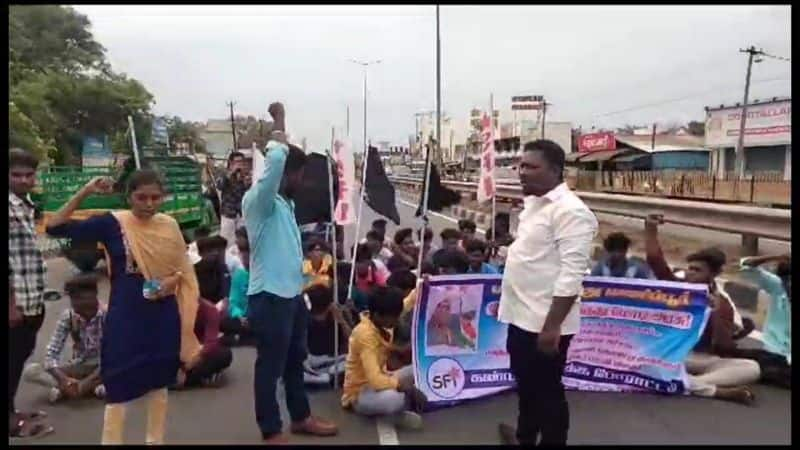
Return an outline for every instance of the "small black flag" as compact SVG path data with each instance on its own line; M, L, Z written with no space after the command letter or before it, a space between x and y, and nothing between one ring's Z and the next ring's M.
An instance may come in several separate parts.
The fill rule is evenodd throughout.
M317 153L310 153L304 167L303 186L295 201L295 216L298 224L302 225L321 222L331 222L329 172L329 164L334 175L334 194L338 193L338 179L335 175L336 171L333 161L325 155ZM333 201L337 200L336 194Z
M396 225L400 225L400 218L396 207L395 190L388 178L385 171L379 154L376 147L369 147L365 185L365 191L366 195L365 200L368 206L379 214L393 221Z
M440 179L436 165L431 162L430 181L430 188L428 194L428 210L438 212L443 210L444 208L458 204L462 198L459 193L443 186ZM424 197L424 193L427 186L423 178L422 196L416 215L417 216L422 215Z

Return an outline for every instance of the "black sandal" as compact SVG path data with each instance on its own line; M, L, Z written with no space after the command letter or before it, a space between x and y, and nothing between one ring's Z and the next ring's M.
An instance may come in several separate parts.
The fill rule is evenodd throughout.
M29 422L25 419L20 418L14 428L9 431L9 437L15 439L38 438L48 435L54 432L54 427L40 423L35 423L27 429L27 434L25 431Z

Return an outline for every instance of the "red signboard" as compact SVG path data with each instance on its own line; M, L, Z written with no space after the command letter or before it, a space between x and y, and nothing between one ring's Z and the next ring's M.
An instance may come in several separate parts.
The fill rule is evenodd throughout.
M613 133L609 132L603 132L601 133L594 133L581 135L578 142L578 150L585 153L606 150L616 150L616 141Z

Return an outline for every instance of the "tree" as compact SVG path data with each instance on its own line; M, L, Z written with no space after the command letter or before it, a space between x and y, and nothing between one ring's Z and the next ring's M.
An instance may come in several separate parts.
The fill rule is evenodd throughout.
M83 71L94 70L98 72L108 71L109 67L104 58L105 49L96 41L89 30L90 24L89 19L72 8L56 5L11 5L9 13L9 37L10 65L13 69L12 84L21 80L21 76L30 71L56 71L74 74Z
M690 121L687 126L689 133L694 136L705 136L705 123L697 121Z
M9 74L10 78L9 141L29 148L41 156L49 156L57 165L79 160L83 139L87 135L108 135L115 149L129 149L126 137L128 114L134 117L137 138L139 145L146 145L150 139L152 95L136 80L113 72L105 59L105 49L93 37L87 17L76 12L73 8L55 5L12 5L9 14Z

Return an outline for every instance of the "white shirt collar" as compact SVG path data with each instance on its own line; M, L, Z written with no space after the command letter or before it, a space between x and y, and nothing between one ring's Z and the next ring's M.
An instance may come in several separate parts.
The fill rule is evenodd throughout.
M540 199L544 199L548 200L553 203L559 201L567 192L571 192L569 188L565 182L562 182L554 188L542 196L541 197L533 195L526 196L524 199L524 203L526 206L530 204L537 203Z

